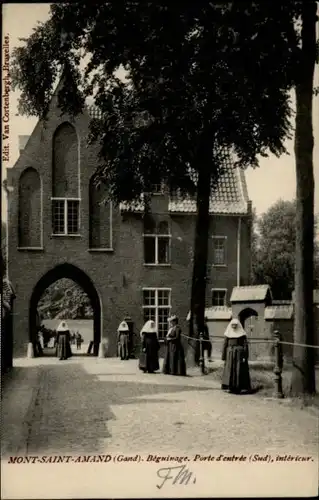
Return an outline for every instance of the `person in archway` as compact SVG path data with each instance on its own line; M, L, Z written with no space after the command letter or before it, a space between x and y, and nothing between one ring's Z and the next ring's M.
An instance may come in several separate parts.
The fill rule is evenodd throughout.
M234 393L238 394L243 391L250 392L251 388L248 360L249 353L248 346L247 336L245 331L238 319L232 319L224 332L225 337L222 355L222 360L225 361L222 379L222 389Z
M156 325L153 320L148 320L144 325L140 333L141 337L141 343L142 351L140 355L139 364L139 369L145 372L153 373L159 369L159 356L158 356L160 345L158 339Z
M44 349L43 335L41 329L37 332L36 346L37 348L37 356L43 356L43 347Z
M65 360L71 357L70 334L69 328L66 322L62 321L58 327L57 330L57 335L56 339L57 347L57 357L61 360Z
M182 332L180 327L178 323L178 317L174 315L170 317L169 316L168 320L170 328L169 329L166 338L165 352L163 368L163 373L166 374L186 376L186 363L185 359L184 348L181 339Z
M43 348L47 348L49 343L50 335L50 334L49 330L44 327L44 325L41 325L40 330L42 334L43 340Z
M75 335L76 346L77 350L80 350L81 348L82 341L82 337L80 333L79 332L78 330Z
M128 325L126 321L122 321L119 326L117 332L118 330L118 353L121 360L128 360L129 358L129 329Z

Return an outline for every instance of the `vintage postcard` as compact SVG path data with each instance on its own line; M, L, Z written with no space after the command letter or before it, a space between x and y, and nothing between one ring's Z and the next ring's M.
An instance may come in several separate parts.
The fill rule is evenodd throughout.
M2 383L1 494L3 499L298 497L318 495L319 340L319 244L318 225L306 229L314 238L313 286L302 273L302 253L296 251L305 229L298 223L302 203L315 217L319 215L319 144L318 65L307 57L308 92L315 94L307 111L301 92L296 103L293 72L293 41L285 37L287 26L298 31L297 18L317 35L299 42L311 47L319 32L310 1L300 14L247 2L206 2L195 6L134 2L76 2L59 4L37 3L4 3L2 7L2 150L1 154L2 192L2 280L1 373ZM304 104L295 132L309 149L294 149L295 109ZM296 175L296 165L314 173L314 186ZM286 69L280 72L281 56L285 53ZM314 136L312 159L307 138Z

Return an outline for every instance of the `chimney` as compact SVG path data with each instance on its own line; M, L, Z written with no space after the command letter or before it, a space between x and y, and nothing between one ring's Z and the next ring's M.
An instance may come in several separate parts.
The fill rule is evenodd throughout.
M26 145L30 136L26 135L19 135L18 140L19 138L19 152L20 156L21 154L25 148Z

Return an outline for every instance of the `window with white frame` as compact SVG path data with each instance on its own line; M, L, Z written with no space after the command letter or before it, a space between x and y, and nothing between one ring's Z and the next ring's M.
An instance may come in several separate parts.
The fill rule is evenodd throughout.
M57 198L52 198L52 228L53 234L58 235L75 235L79 233L79 211L80 201L79 199Z
M213 236L213 265L216 266L226 266L226 247L227 237L225 236Z
M225 289L213 289L211 290L212 294L212 306L225 306L226 304L226 294L227 290Z
M144 242L144 263L150 265L164 265L170 263L170 243L171 237L168 221L157 221L150 217L146 217L144 220L144 232L143 236Z
M143 288L143 309L144 323L149 320L153 320L155 322L157 329L159 338L164 339L168 331L168 318L170 314L171 306L171 289L163 288Z

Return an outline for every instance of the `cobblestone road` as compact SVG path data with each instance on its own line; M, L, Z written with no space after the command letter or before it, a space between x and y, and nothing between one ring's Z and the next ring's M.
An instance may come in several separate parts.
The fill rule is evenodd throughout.
M201 376L175 377L159 374L144 374L138 371L136 361L121 362L117 359L75 358L64 362L51 358L16 360L14 374L6 383L3 394L2 411L2 456L17 454L65 454L122 452L187 454L194 453L265 453L280 454L293 453L318 456L318 417L304 410L292 408L283 403L251 395L236 396L222 392L218 383Z

